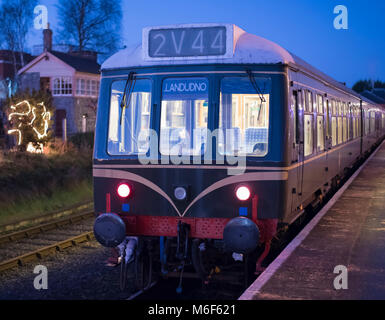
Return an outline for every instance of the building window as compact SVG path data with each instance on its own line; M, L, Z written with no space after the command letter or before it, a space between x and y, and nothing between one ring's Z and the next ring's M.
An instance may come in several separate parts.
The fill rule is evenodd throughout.
M53 79L53 95L72 95L72 78L70 77L57 77Z
M76 94L80 96L90 96L94 97L98 96L99 86L99 81L95 80L85 79L77 79L77 85Z

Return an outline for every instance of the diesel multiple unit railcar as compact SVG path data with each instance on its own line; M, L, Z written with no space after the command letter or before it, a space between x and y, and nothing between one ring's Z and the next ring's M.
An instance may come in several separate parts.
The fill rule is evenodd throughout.
M134 262L136 275L144 278L143 269L166 274L192 264L202 279L207 279L215 268L235 260L242 260L259 246L263 251L257 262L257 269L269 250L271 240L280 228L294 222L307 207L315 203L338 184L339 180L383 138L385 131L385 108L362 97L274 43L229 24L199 24L144 28L142 44L116 53L103 64L97 120L93 168L95 211L98 215L94 227L95 236L103 246L118 247L124 263Z

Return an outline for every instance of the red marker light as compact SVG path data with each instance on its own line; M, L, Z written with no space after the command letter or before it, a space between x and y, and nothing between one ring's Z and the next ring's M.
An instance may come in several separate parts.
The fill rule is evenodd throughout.
M128 197L131 191L129 186L127 184L123 183L119 185L117 189L117 192L120 197L124 198Z
M250 197L251 193L248 187L244 186L240 186L242 187L238 187L236 191L236 195L239 200L244 201L248 200Z

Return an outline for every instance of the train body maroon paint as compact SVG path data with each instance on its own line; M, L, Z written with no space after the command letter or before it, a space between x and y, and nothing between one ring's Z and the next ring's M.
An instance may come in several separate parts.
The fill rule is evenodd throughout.
M164 274L192 265L204 280L215 267L249 255L262 245L266 249L258 261L259 265L268 251L271 240L280 227L291 224L304 212L304 208L318 201L361 159L383 138L385 131L384 108L360 96L274 43L246 32L233 25L202 24L144 28L142 44L116 53L103 64L96 132L93 170L95 210L98 215L94 228L97 239L105 246L118 246L124 262L138 261L143 268L151 264Z

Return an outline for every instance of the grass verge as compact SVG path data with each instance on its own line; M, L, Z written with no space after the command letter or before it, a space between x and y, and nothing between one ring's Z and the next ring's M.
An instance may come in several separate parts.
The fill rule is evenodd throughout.
M16 201L0 202L0 225L11 223L23 219L27 219L36 217L55 211L67 208L86 201L92 201L93 193L92 183L91 179L87 179L80 182L75 182L70 188L66 187L58 187L53 190L50 195L41 194L37 197L33 198L29 197L24 200L20 198Z

